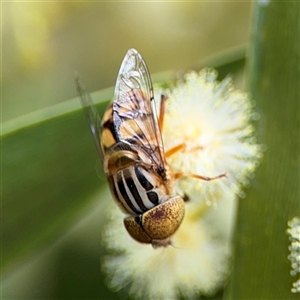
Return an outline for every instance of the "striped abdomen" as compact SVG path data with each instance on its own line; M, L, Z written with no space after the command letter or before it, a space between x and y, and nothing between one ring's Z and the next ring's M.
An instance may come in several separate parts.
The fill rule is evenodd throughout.
M111 190L115 200L124 212L134 215L142 214L152 208L165 201L169 198L166 187L161 182L161 178L158 177L152 169L148 170L139 164L135 164L124 169L122 169L108 176L108 179Z

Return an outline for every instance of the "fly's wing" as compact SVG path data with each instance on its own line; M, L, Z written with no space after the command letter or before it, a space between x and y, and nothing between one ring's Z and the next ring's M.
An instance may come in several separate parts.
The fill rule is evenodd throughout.
M101 120L98 112L92 101L91 97L88 91L87 90L85 82L82 79L78 74L76 74L75 81L76 88L78 93L83 110L90 127L94 140L97 150L101 158L102 158L101 148L100 146Z
M116 132L120 141L130 144L138 153L142 151L150 160L152 165L156 165L157 169L163 173L166 165L162 139L158 123L154 99L152 84L149 72L145 62L140 54L134 49L130 49L127 53L123 61L118 75L113 102L113 119Z

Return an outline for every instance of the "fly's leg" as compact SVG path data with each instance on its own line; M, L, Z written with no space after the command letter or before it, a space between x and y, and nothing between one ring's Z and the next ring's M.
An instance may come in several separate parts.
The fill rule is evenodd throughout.
M165 94L161 94L160 110L159 114L158 123L160 131L162 132L164 119L165 111L165 105L166 101L168 98L169 97Z
M210 181L218 179L225 177L227 178L228 177L226 172L219 175L213 177L209 177L195 174L185 174L180 172L175 174L174 175L175 180L179 179L183 177L190 177L206 181Z
M184 143L180 143L182 144L179 144L170 149L165 152L165 156L168 157L169 157L176 153L185 149L186 148L186 144Z
M196 174L186 174L179 172L180 173L176 173L173 175L175 180L179 179L183 177L190 177L206 181L209 181L219 179L225 177L227 177L227 173L226 172L213 177L204 176ZM186 144L184 143L182 143L172 148L165 152L165 155L167 158L178 152L183 150L186 148Z

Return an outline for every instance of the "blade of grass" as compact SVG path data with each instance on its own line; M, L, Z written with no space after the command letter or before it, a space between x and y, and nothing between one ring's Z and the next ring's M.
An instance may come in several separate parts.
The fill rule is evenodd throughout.
M257 103L261 116L259 124L259 131L261 142L267 146L264 159L252 187L247 194L247 198L240 201L238 213L235 244L235 261L230 282L225 295L224 299L298 299L298 295L290 293L293 279L290 275L290 264L287 258L289 241L286 232L288 219L300 214L299 195L299 81L299 2L260 1L255 3L252 30L252 36L249 53L248 73L249 77L249 89Z

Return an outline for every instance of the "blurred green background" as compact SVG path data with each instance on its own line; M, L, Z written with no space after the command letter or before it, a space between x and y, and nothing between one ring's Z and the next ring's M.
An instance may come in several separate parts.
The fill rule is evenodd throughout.
M2 24L3 86L2 97L3 121L76 97L73 81L75 71L79 71L88 83L90 91L98 90L114 85L121 61L129 48L136 48L144 57L152 74L169 70L179 70L187 67L202 59L226 49L244 44L248 41L249 33L250 3L229 3L225 1L216 3L203 2L199 3L141 3L137 2L127 3L56 2L52 3L22 3L12 2L2 3L3 17Z
M261 118L257 125L260 142L267 144L266 158L241 205L237 221L236 258L230 285L226 295L227 299L294 299L289 290L293 279L289 276L288 241L285 231L286 221L299 211L299 114L299 67L299 52L295 47L299 41L299 27L295 26L299 9L298 4L275 3L268 0L256 2L253 8L250 2L208 2L186 3L164 2L160 3L98 2L2 2L2 137L1 141L2 159L2 299L116 299L127 295L111 293L105 285L105 279L100 269L100 258L105 251L101 245L101 229L106 220L100 218L110 198L104 176L97 177L95 167L97 156L93 141L79 104L74 85L74 72L78 71L85 79L90 91L101 90L92 94L101 114L111 96L120 64L127 50L133 46L144 56L155 82L166 82L181 74L180 70L205 66L217 67L222 77L229 73L234 74L237 86L243 89L245 53L245 44L250 42L247 78L251 80L247 86L254 95ZM215 297L222 298L222 292Z

